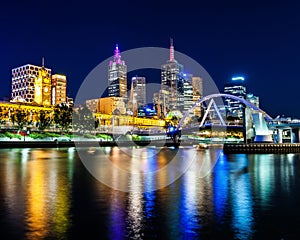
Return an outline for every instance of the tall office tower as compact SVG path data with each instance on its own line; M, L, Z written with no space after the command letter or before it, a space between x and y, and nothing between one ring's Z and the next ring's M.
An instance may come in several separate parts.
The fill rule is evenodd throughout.
M183 65L180 64L175 60L174 55L174 50L173 41L171 38L170 47L170 57L166 64L161 65L161 90L165 91L167 94L169 102L168 110L183 110L184 106L184 86L183 69Z
M246 87L244 81L244 77L234 77L224 85L224 93L233 95L241 98L246 99ZM245 106L240 102L236 100L225 98L225 103L227 110L227 115L234 116L242 118Z
M52 75L52 94L51 92L52 98L51 96L52 105L56 105L62 103L62 102L66 103L67 99L66 100L67 96L66 93L67 83L66 76L61 74L56 74Z
M202 78L198 77L192 77L193 93L193 102L195 103L203 97L203 82ZM194 108L194 114L199 117L201 116L201 105L200 105Z
M145 77L141 77L135 76L137 77L132 77L132 85L135 98L138 107L143 106L146 104L146 79Z
M146 105L146 81L145 77L141 77L135 76L137 77L132 77L131 82L131 87L130 94L127 107L129 112L131 112L135 115L137 114L137 110L141 107Z
M51 105L51 69L45 68L43 63L43 67L28 64L12 69L12 83L11 102L21 102L34 103L44 105Z
M110 61L108 71L108 96L111 97L121 97L126 98L127 96L127 66L125 65L125 61L121 60L121 55L117 44L114 52L114 56L112 61Z
M188 111L193 105L194 104L193 97L193 86L192 81L193 75L191 74L184 74L184 111Z

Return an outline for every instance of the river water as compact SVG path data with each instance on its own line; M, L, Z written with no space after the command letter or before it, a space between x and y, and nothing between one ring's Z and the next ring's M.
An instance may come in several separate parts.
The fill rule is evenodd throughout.
M138 160L133 157L124 158L117 147L107 147L101 150L81 149L91 155L91 160L100 162L105 154L111 161L119 163L118 167L126 169L137 167L144 172L162 169L175 158L179 160L176 164L186 161L191 156L195 156L194 160L177 180L173 175L175 166L151 179L141 178L135 179L118 176L103 164L99 174L113 176L113 182L126 186L129 192L115 190L97 180L84 166L75 148L63 149L0 149L0 239L202 239L299 239L300 233L300 154L238 154L226 155L220 150L211 150L197 151L193 148L172 149L166 148L160 149L146 148L139 150L150 157ZM206 158L206 168L203 172L203 158ZM153 191L153 187L162 187Z

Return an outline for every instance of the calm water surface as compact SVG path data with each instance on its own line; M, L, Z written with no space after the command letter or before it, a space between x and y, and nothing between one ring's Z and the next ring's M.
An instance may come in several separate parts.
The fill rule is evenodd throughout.
M196 239L300 239L300 154L259 154L251 155L242 154L226 155L218 150L214 152L196 152L199 156L191 167L182 177L163 189L143 193L135 192L123 192L114 190L99 182L87 171L78 156L75 148L68 149L0 149L0 239ZM167 149L161 149L158 154L152 154L142 165L144 170L163 167L176 155L183 161L191 154L195 154L195 149ZM146 179L125 179L115 175L114 180L128 185L129 189L139 188L146 191L159 182L168 181L173 172L169 172L150 181ZM208 158L218 156L216 164L210 174L203 176L198 169L201 165L199 158L206 154ZM136 159L123 159L114 147L104 149L115 161L119 161L124 168L135 165ZM91 159L100 159L101 151L91 152ZM143 150L147 154L157 150L148 148ZM101 174L115 174L103 168Z

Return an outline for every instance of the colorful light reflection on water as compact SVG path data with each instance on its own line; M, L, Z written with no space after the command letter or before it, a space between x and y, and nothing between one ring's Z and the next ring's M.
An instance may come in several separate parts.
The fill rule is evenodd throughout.
M271 154L251 155L242 154L226 155L220 150L206 150L202 152L196 152L197 157L186 173L171 185L156 191L149 191L159 182L164 182L172 177L173 172L166 172L162 175L132 175L128 180L117 172L108 172L106 168L99 169L100 173L113 175L112 180L127 185L132 191L126 193L113 190L95 180L82 165L74 148L68 149L0 149L0 239L57 239L83 239L90 235L103 239L200 239L211 239L294 238L300 234L299 225L300 211L298 207L300 198L300 154L275 155ZM117 148L105 148L104 151L111 156L111 160L128 170L135 171L152 171L165 166L170 160L170 156L177 156L183 161L195 153L193 148L179 149L162 149L159 154L152 154L157 150L150 148L141 150L146 157L141 160L136 158L122 159ZM93 160L101 161L101 151L86 149ZM218 161L211 171L214 161L206 161L204 168L203 159L211 159L218 155Z

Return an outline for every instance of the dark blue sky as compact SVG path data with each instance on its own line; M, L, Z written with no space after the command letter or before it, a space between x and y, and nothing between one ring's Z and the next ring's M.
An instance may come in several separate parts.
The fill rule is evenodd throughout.
M300 4L295 1L282 1L278 3L263 1L163 1L159 0L149 1L124 0L120 1L43 1L13 1L1 3L0 12L0 28L1 32L0 47L0 74L1 84L0 97L10 96L11 69L27 63L40 64L44 55L46 67L52 68L54 73L66 73L68 80L68 94L74 98L79 87L86 76L94 67L113 53L114 44L118 42L122 51L140 47L169 47L169 38L173 37L176 50L186 54L199 62L209 73L220 89L231 76L237 74L246 75L248 90L261 97L261 107L273 117L279 114L296 117L300 117L299 99L300 81L299 75L300 63Z

